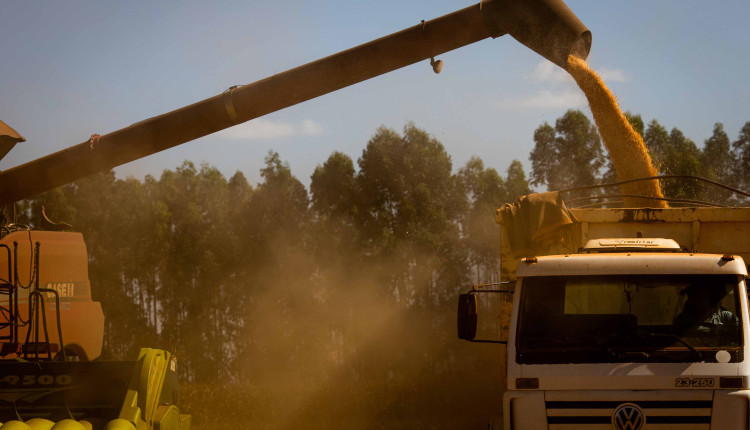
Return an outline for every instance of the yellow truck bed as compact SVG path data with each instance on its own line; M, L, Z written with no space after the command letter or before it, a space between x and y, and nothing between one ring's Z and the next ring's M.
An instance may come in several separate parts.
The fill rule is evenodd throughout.
M576 253L589 239L608 238L668 238L673 239L686 250L692 252L740 255L746 262L750 260L750 208L732 208L693 207L687 208L652 209L570 209L574 222L560 227L533 242L532 256L569 254ZM502 281L515 280L517 266L519 258L513 254L501 210L498 209L497 220L501 230L501 255Z

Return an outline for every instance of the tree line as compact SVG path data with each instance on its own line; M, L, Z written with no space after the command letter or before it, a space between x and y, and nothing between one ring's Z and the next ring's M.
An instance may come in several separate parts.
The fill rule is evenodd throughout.
M357 160L337 151L314 169L308 191L277 152L269 151L260 173L262 181L253 187L240 171L227 179L215 167L187 162L156 177L117 179L112 171L71 183L21 203L22 222L36 225L43 205L50 217L70 223L86 238L93 298L102 303L106 317L104 359L133 358L141 345L176 350L188 402L199 424L211 421L213 428L252 422L259 428L326 427L339 418L349 427L406 428L416 421L429 428L480 428L498 408L502 385L496 350L455 339L455 298L471 283L499 281L499 232L494 220L495 209L531 192L531 186L562 189L614 180L594 126L582 112L570 110L551 125L545 123L535 131L529 179L520 161L512 160L502 174L475 156L456 170L442 143L410 122L401 133L385 127L377 129ZM749 184L741 173L750 162L750 121L746 125L732 143L718 122L702 150L675 128L670 133L654 119L646 128L639 114L628 117L643 136L661 174L696 174L744 188ZM700 186L665 185L666 196L702 198ZM730 203L733 196L711 195Z
M750 165L750 121L746 122L739 132L737 138L732 141L720 122L715 123L711 137L705 140L701 148L676 127L669 130L655 119L646 125L641 115L626 113L627 118L635 130L642 136L656 169L660 175L687 175L701 177L743 190L750 189L750 181L746 174ZM531 166L530 185L543 186L553 191L617 181L616 174L603 149L595 126L581 111L571 110L556 120L554 127L546 123L539 127L534 134L535 146L530 155ZM660 180L663 192L667 198L697 200L720 204L742 204L746 199L730 191L708 186L703 182L680 178Z

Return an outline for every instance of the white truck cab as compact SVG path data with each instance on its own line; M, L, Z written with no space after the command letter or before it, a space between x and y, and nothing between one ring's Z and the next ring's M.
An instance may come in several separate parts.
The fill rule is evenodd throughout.
M649 213L649 223L639 219L635 209L571 210L576 220L562 232L533 244L538 255L510 259L511 245L503 243L506 271L516 279L505 283L506 290L489 290L508 293L507 329L502 342L506 344L504 357L507 373L500 420L491 427L517 430L608 429L623 430L676 429L748 429L750 406L750 341L746 279L748 269L741 255L750 249L750 245L750 210L721 212L714 208L704 210L666 209ZM476 333L476 297L483 289L474 289L459 300L459 337L472 341ZM670 238L641 238L643 230L672 233ZM703 238L706 231L722 234L725 238ZM701 242L716 253L698 252ZM566 253L549 253L549 249L575 249ZM726 252L716 252L723 242ZM503 228L503 241L509 239ZM619 232L623 237L610 236Z

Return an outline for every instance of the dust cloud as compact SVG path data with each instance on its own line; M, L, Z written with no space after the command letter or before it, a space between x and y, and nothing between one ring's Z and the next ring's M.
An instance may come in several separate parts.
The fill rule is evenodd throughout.
M246 345L234 361L239 373L232 382L209 384L183 384L183 410L192 415L196 429L411 429L416 427L431 429L485 429L492 416L500 412L503 387L501 379L501 350L494 345L479 345L456 339L454 299L461 288L439 292L447 299L441 300L428 290L433 287L415 287L407 294L415 300L402 300L394 295L384 275L404 270L398 265L363 264L354 272L343 265L328 267L310 278L304 276L297 282L290 282L289 274L309 272L310 257L280 242L274 251L276 262L284 271L271 276L249 306L248 330L238 342ZM427 271L435 270L437 262L430 263L431 258L416 256Z

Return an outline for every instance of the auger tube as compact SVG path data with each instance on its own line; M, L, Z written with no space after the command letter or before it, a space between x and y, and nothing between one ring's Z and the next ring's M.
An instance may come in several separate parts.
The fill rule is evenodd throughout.
M94 135L87 141L27 163L0 172L0 205L9 204L36 194L106 170L322 95L487 38L509 34L564 69L568 53L586 58L591 44L591 34L561 0L487 0L474 5L350 49L249 84L232 88L220 94L193 104L137 123L104 135Z

